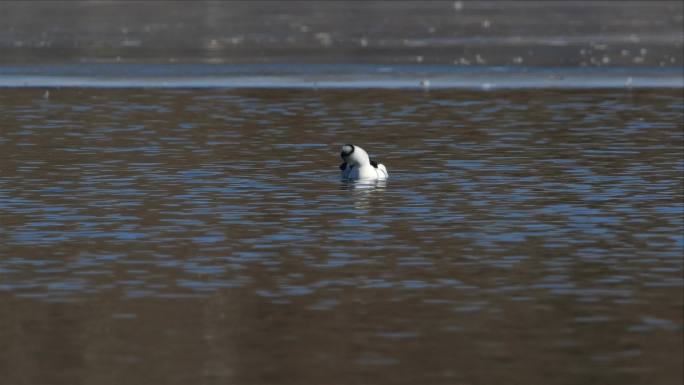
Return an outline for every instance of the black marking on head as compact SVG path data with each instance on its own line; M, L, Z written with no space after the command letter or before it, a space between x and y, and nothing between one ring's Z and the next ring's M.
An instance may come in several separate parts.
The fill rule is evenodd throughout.
M339 168L341 169L339 170L345 170L347 165L347 163L345 162L341 164L340 164Z
M355 146L352 144L345 144L343 147L343 148L347 146L349 146L351 149L352 150L347 153L346 153L343 151L344 154L349 155L353 153L354 153L355 149Z
M374 160L370 160L370 164L375 168L378 168L378 162Z

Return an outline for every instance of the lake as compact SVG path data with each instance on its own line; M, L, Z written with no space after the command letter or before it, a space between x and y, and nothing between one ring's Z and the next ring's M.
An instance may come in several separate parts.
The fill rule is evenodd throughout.
M292 87L288 82L251 87L169 86L163 82L142 87L93 83L65 88L64 73L53 73L54 84L41 79L31 87L0 87L0 327L2 383L11 384L352 384L681 384L684 221L682 152L684 107L681 86L580 88L513 84L497 89L470 87L358 87ZM390 176L386 182L358 183L339 180L340 147L347 142L360 145L387 166ZM414 86L423 75L407 75Z

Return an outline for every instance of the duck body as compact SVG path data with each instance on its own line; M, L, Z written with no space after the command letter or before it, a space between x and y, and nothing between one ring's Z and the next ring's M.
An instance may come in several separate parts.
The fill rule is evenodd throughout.
M342 179L356 180L360 179L369 180L383 180L388 178L388 173L386 167L382 164L371 160L365 150L361 147L350 144L347 144L342 147L341 156L344 162L340 166Z

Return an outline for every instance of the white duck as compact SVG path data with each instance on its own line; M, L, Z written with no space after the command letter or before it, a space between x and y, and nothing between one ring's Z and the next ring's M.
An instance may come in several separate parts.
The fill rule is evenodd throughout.
M388 178L388 173L385 166L370 159L366 151L361 147L350 144L345 144L342 148L341 154L340 154L344 162L339 166L342 171L342 179L348 179L383 180Z

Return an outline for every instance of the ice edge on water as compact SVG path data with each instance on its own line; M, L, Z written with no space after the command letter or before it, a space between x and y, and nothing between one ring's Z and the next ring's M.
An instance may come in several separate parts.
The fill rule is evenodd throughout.
M109 88L267 88L328 89L362 88L403 89L508 89L541 88L576 89L599 88L684 88L684 71L678 67L656 68L607 68L599 69L577 68L552 68L476 67L466 68L439 66L308 65L297 67L286 65L251 66L241 65L206 66L198 65L151 65L83 65L0 67L0 87L10 88L65 87Z

